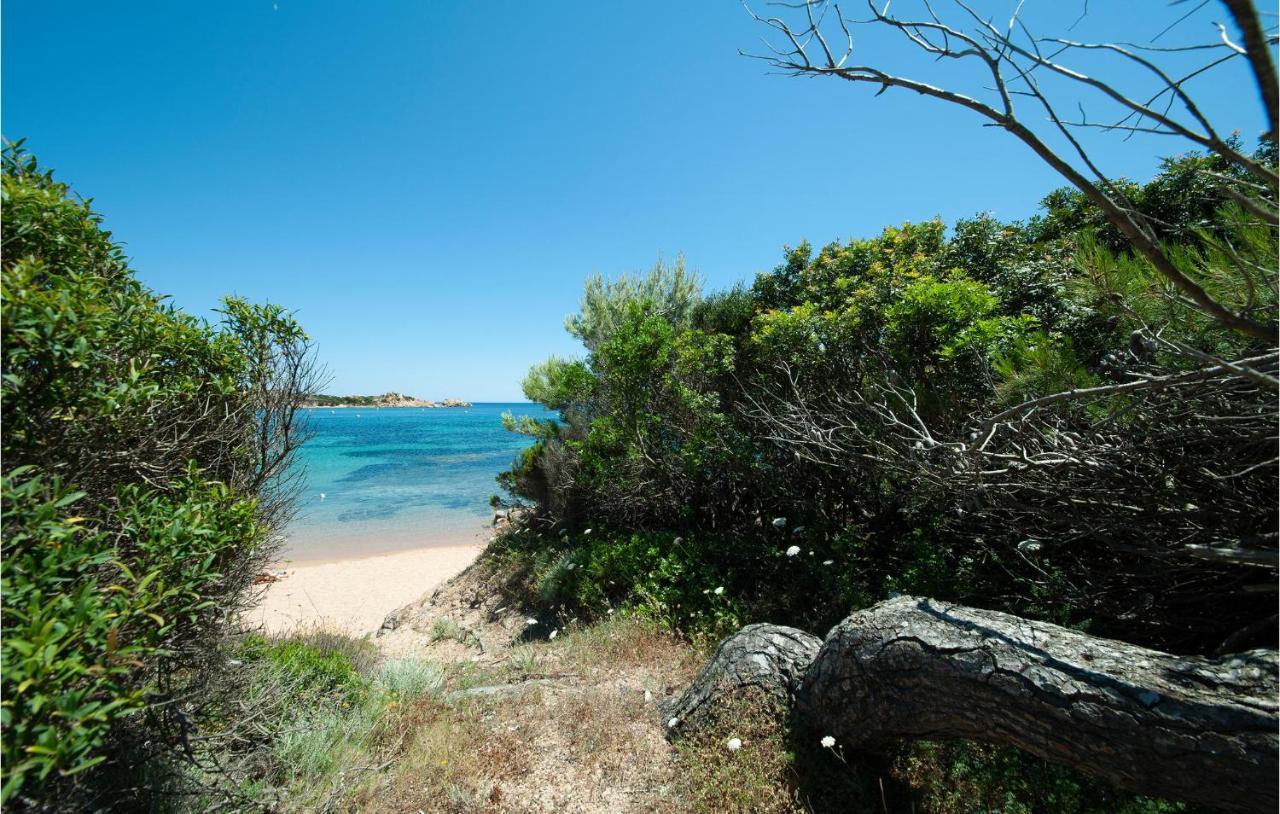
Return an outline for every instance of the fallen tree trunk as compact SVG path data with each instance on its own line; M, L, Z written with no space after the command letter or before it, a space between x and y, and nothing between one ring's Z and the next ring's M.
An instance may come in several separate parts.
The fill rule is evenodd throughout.
M897 739L965 739L1014 746L1052 762L1067 765L1140 793L1187 801L1231 811L1275 811L1277 807L1277 653L1261 650L1218 658L1183 658L1005 614L912 597L899 597L850 616L830 632L825 642L793 628L753 624L723 642L712 660L687 691L667 707L672 733L699 726L711 716L718 701L742 690L760 690L793 709L795 721L852 749L874 749Z

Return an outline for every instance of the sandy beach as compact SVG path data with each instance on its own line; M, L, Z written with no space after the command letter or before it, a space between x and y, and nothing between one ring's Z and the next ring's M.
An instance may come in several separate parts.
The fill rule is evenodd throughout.
M478 540L461 544L439 545L358 558L315 562L286 563L273 567L271 574L284 575L267 587L261 602L247 617L249 625L260 625L267 633L285 633L300 627L335 629L356 636L376 631L388 613L421 597L464 569L483 550L484 544Z

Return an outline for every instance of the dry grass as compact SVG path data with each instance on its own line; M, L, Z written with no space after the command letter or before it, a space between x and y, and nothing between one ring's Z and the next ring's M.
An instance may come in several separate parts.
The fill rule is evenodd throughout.
M700 662L700 654L651 623L635 619L618 619L567 633L556 640L517 645L491 656L486 663L463 662L451 664L441 693L387 714L383 728L401 739L385 772L347 799L347 806L358 811L532 812L649 810L671 781L675 750L665 742L657 706L665 688L687 681Z
M707 814L791 814L805 811L795 787L795 773L780 722L781 716L772 703L753 697L743 697L729 703L712 726L679 742L674 786L654 808L660 814L703 812ZM733 737L741 741L741 748L731 751L727 744Z
M474 701L449 704L430 698L405 706L389 729L398 735L401 746L387 772L349 799L349 809L365 812L501 812L509 810L504 804L502 786L529 773L528 750L517 734L504 727L495 726L495 716L488 702Z
M709 656L709 643L687 643L650 620L620 614L593 625L559 630L555 639L535 638L508 592L495 590L505 577L499 570L477 568L405 611L398 630L371 643L313 630L292 639L308 646L279 654L280 668L297 665L296 673L343 677L340 667L320 656L336 651L363 677L357 703L304 709L294 739L276 744L286 776L268 790L273 808L292 811L598 814L629 811L662 814L758 812L765 814L934 811L949 814L995 811L1017 814L1043 810L1115 811L1127 814L1165 814L1180 808L1101 793L1052 767L1030 768L1021 756L980 746L915 744L888 758L860 758L819 747L820 733L795 731L769 702L747 696L731 701L711 727L669 744L658 703L685 689ZM730 738L741 740L741 749L727 749Z
M335 759L308 777L304 771L292 777L284 808L293 810L502 814L585 812L788 812L835 809L811 806L775 709L743 699L715 728L675 744L667 742L659 703L684 689L707 658L707 648L680 639L650 620L620 614L593 625L563 629L555 639L528 640L524 615L475 605L475 586L463 578L409 612L396 632L377 641L384 661L369 666L364 652L353 654L376 689L373 707L354 711L322 727L344 737L314 740L332 744ZM455 631L467 629L488 646L458 648ZM724 747L729 736L742 739L744 748L731 753Z
M682 680L691 677L702 664L706 655L700 647L692 646L673 635L656 622L642 618L618 616L609 618L594 625L571 631L561 645L565 659L579 667L610 670L646 669L670 672L674 678Z

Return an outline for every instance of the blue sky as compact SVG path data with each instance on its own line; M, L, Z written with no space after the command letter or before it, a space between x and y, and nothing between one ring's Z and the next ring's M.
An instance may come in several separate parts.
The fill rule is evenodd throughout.
M334 375L333 393L401 391L428 398L517 399L523 371L548 354L579 351L561 327L589 273L638 271L681 251L715 289L774 267L784 245L872 235L885 225L940 216L949 221L985 210L1005 219L1029 217L1041 196L1062 183L1023 147L969 113L908 94L775 75L737 50L758 50L765 31L733 0L646 2L485 2L274 0L119 3L9 0L3 4L3 134L24 138L43 163L95 201L143 280L192 312L205 314L227 293L295 308ZM1074 36L1121 32L1121 39L1148 39L1189 7L1138 1L1095 5ZM1262 128L1252 88L1230 69L1197 85L1213 117L1251 137ZM1160 152L1182 151L1185 145L1110 137L1092 141L1107 173L1149 178ZM1063 30L1080 12L1076 2L1028 3L1043 31ZM1161 42L1214 39L1211 22L1226 15L1214 4ZM865 41L860 30L858 47L875 59L899 58L902 43ZM1006 16L1010 3L985 3ZM937 71L905 57L907 68Z

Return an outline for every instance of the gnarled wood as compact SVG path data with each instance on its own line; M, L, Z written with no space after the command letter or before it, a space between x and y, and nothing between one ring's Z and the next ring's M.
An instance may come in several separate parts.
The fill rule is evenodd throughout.
M696 723L726 688L757 687L784 701L793 700L799 721L850 748L870 748L900 738L965 739L1012 745L1048 760L1082 770L1138 792L1180 799L1233 811L1275 811L1277 806L1277 653L1257 651L1219 658L1183 658L1004 614L912 597L899 597L852 615L834 629L814 654L809 651L816 639L794 629L755 624L723 642L712 662L671 709L685 727Z
M722 641L712 659L685 693L662 708L670 730L675 731L704 724L712 717L718 701L744 690L759 691L779 702L787 710L794 706L795 696L812 661L822 643L817 637L794 628L764 624L752 624Z

